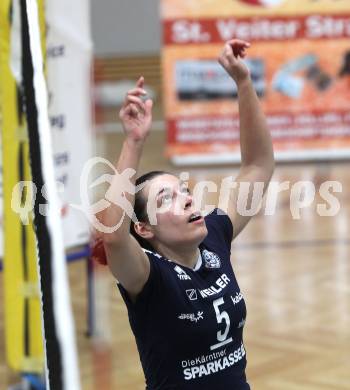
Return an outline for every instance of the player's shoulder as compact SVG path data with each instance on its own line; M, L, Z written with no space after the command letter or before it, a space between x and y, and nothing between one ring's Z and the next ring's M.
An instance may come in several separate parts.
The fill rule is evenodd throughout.
M168 263L169 261L170 260L160 254L154 250L153 250L142 248L142 249L147 256L153 259L155 259L160 262Z
M222 209L216 208L209 213L205 217L205 221L208 232L208 235L205 241L209 242L210 241L214 241L222 243L226 246L230 248L233 237L233 226L230 218Z
M170 260L166 258L160 254L155 251L154 251L147 249L141 248L148 257L150 261L151 265L157 269L164 269L168 268L170 264Z
M160 259L164 259L163 256L162 256L158 253L154 251L152 251L148 249L142 248L142 249L147 256L154 258Z

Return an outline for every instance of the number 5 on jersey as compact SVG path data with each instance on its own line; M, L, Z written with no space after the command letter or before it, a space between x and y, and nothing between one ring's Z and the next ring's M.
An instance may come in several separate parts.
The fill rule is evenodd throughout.
M214 350L219 348L233 341L231 337L227 339L230 327L230 319L228 313L225 311L220 312L219 306L220 306L224 303L224 299L222 297L213 301L213 304L216 315L216 318L219 325L223 322L227 324L223 333L220 329L217 333L217 339L218 343L210 347L210 350Z

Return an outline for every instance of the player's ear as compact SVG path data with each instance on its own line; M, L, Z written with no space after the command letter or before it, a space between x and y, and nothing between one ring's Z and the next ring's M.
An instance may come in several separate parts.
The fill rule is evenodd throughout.
M136 222L134 226L134 229L137 234L141 237L148 240L153 238L154 236L154 234L151 225L145 222Z

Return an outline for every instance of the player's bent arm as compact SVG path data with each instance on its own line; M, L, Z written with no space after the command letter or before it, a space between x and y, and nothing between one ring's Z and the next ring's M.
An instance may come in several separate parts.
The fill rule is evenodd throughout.
M134 237L129 234L121 241L113 239L104 238L104 245L107 257L107 262L110 270L113 275L126 290L132 300L135 300L137 296L142 290L148 279L150 271L150 263L147 256Z
M259 100L254 89L248 68L241 60L246 56L246 51L250 46L250 44L240 40L234 39L227 42L219 59L220 63L234 80L237 84L240 125L240 142L242 162L240 171L236 180L237 184L236 190L231 192L228 210L228 214L234 227L234 238L239 234L249 221L252 215L244 212L245 206L249 204L253 194L254 184L259 182L263 186L265 191L271 179L274 168L274 158L272 141L264 114L260 106ZM250 184L250 190L248 193L248 199L241 199L238 195L242 181ZM242 205L236 203L238 199L242 201Z
M238 89L240 120L240 138L242 162L240 170L236 179L237 185L236 190L233 194L230 204L228 213L234 227L234 231L233 240L243 230L254 214L253 212L245 213L246 206L250 204L253 196L254 186L259 185L263 186L263 193L265 193L272 176L274 169L274 158L272 141L265 117L249 76L248 78L238 83ZM249 191L246 199L237 196L243 182L249 183ZM239 200L244 204L238 204Z
M265 193L272 176L274 169L274 160L273 147L271 137L264 114L250 78L248 77L237 84L238 89L240 124L240 139L242 162L240 170L236 179L237 185L236 190L233 194L230 204L228 213L234 227L234 238L242 231L252 217L252 212L248 215L244 212L246 205L249 205L252 199L255 185L263 185L263 193ZM238 193L241 182L250 183L249 191L246 199L239 198ZM239 199L244 204L238 204Z
M131 298L136 297L140 293L148 278L150 271L150 264L148 258L134 237L130 236L130 219L133 213L135 193L135 176L139 166L144 144L149 133L152 121L152 110L153 102L148 98L144 103L140 97L145 95L144 84L144 78L140 77L135 88L129 91L119 114L126 137L123 144L116 169L117 173L114 177L106 196L111 203L101 214L103 225L111 228L117 221L122 221L120 225L115 231L103 234L103 240L107 258L107 262L112 273L128 292Z
M267 124L266 119L255 91L249 73L244 75L243 67L241 70L242 76L236 79L238 94L239 115L240 123L240 141L242 161L240 170L236 179L237 185L230 202L229 210L228 214L234 227L233 239L240 233L247 224L251 218L254 210L247 215L244 211L251 201L253 196L254 184L263 185L263 193L265 193L272 176L275 166L272 141ZM243 199L237 195L243 181L250 184L248 195L248 199ZM244 204L237 204L238 199ZM236 67L242 67L241 63Z

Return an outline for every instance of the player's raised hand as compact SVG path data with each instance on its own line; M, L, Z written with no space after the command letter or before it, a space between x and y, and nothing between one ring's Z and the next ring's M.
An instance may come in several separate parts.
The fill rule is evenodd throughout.
M245 63L241 60L246 57L246 49L250 48L250 43L237 39L232 39L226 43L222 52L218 59L218 61L237 84L246 79L249 78L249 70Z
M122 122L126 136L136 141L145 140L148 135L149 134L152 122L152 112L153 102L150 98L143 102L142 98L148 94L144 89L144 78L140 77L136 84L136 87L128 92L125 98L124 103L120 111L119 116Z

